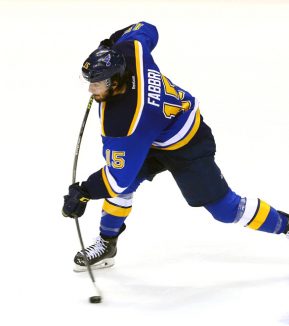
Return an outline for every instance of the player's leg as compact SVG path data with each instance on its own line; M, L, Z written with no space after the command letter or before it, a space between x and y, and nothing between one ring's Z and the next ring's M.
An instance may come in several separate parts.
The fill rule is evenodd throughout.
M118 196L113 198L105 198L102 209L102 215L100 225L100 233L96 240L96 242L85 250L89 263L93 269L103 268L112 266L114 263L114 258L117 252L117 243L119 235L126 229L125 221L132 209L132 204L133 194L144 180L152 181L155 175L165 170L164 166L156 159L155 159L152 151L148 156L135 180L125 192ZM75 264L74 271L84 271L86 270L84 257L82 252L78 252L74 259Z
M119 235L122 228L126 219L130 213L132 209L132 205L133 193L127 194L122 194L117 197L111 198L105 198L102 209L102 215L100 225L100 234L104 237L115 237Z
M194 207L203 206L219 221L226 223L238 223L252 229L276 234L289 232L288 219L289 221L289 215L277 210L265 202L259 199L242 198L231 190L221 172L214 159L215 149L215 141L210 129L206 124L202 123L199 131L194 141L179 150L169 154L169 168L178 185L189 205Z
M289 232L288 222L289 218L288 214L278 211L274 208L262 200L258 199L243 198L232 191L228 186L219 168L215 162L214 155L194 160L184 169L177 169L172 172L177 183L189 205L195 207L204 206L212 215L217 220L224 223L239 223L244 226L252 229L277 234Z
M100 235L106 237L117 237L119 233L123 227L125 221L132 209L132 203L133 195L136 191L142 182L146 180L152 181L155 176L156 175L166 170L163 164L156 159L154 154L154 150L151 150L148 155L141 169L133 183L120 195L116 197L112 198L108 198L104 200L102 211L102 216L100 226Z

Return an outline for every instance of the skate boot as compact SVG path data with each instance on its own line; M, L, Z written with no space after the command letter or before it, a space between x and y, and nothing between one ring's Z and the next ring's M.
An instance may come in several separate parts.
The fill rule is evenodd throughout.
M113 238L105 238L101 236L98 236L95 243L85 249L85 254L88 262L92 269L98 269L110 267L114 265L114 258L117 252L117 237ZM75 267L74 265L74 271L79 272L86 271L87 269L84 256L83 251L79 251L74 258Z
M114 265L114 258L117 252L117 241L120 234L126 229L126 225L123 224L119 233L117 237L106 237L101 235L96 238L96 242L92 245L85 249L85 254L88 262L92 269L98 269L110 267ZM84 255L83 251L79 251L74 258L74 271L79 272L86 271L87 269Z

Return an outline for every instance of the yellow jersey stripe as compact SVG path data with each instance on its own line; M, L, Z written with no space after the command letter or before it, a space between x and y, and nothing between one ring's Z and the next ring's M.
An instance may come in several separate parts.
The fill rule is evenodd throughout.
M142 64L141 44L137 41L134 41L135 51L136 64L137 84L137 105L135 113L131 124L128 132L127 136L131 135L135 129L136 125L138 122L143 104L143 82L142 77L143 79L142 72L143 69Z
M106 213L119 217L127 217L130 213L132 209L132 207L125 208L123 207L116 206L110 203L106 200L105 200L102 208Z
M201 118L199 109L197 109L196 115L195 117L195 121L190 132L187 135L187 136L182 139L174 144L169 146L165 148L156 147L152 147L155 149L164 150L175 150L180 148L184 146L189 143L189 142L194 136L198 130L200 125Z
M270 205L261 200L260 201L260 205L258 211L256 215L253 219L248 225L248 227L252 229L257 230L261 227L266 220L269 214L270 210Z
M101 105L101 131L103 136L105 136L104 123L104 113L106 105L106 102L102 102Z
M112 189L107 178L104 168L102 168L102 172L101 170L103 180L108 192L110 196L110 197L114 197L118 195L112 190Z

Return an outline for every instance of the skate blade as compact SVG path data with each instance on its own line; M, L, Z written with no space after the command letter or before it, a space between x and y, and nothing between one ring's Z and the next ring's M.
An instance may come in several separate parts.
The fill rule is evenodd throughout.
M107 258L95 264L91 265L90 266L92 270L102 269L104 268L108 268L114 265L115 263L115 262L114 258ZM83 272L87 271L87 267L86 266L82 266L75 264L74 267L73 271L76 272Z

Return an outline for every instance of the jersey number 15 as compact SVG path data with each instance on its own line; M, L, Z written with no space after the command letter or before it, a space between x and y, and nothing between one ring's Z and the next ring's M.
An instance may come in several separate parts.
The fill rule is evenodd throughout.
M111 166L114 168L118 169L122 169L125 165L125 160L123 157L125 156L125 152L123 151L112 151L109 149L107 149L106 152L106 162L109 167Z

